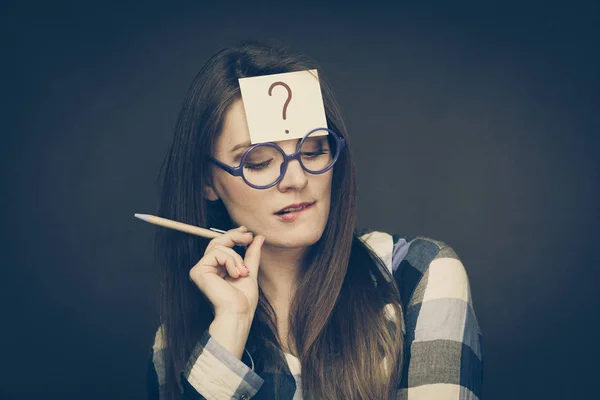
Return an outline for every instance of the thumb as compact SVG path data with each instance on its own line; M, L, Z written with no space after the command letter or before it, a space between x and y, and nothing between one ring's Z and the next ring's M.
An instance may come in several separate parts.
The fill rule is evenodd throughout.
M251 276L257 277L258 273L261 255L261 249L265 239L265 236L259 235L254 237L254 238L250 245L247 247L244 260L244 264L249 268Z

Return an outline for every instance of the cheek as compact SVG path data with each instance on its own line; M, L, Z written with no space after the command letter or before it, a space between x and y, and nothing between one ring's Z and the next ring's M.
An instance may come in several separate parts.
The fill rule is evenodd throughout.
M245 184L242 179L226 179L220 180L218 184L215 184L218 190L220 196L230 216L236 223L240 224L247 218L248 214L253 214L262 205L264 205L264 198L260 197L261 193Z
M331 204L331 200L332 194L331 195L332 179L333 173L330 171L322 175L318 181L319 189L321 193L321 198L326 202L324 210L328 211Z
M239 180L234 177L230 176L224 176L226 177L221 177L215 182L215 186L221 199L229 210L230 207L240 203L242 199L249 196L249 193L247 193L248 186L240 179Z
M331 191L333 176L333 171L331 170L325 174L323 186L326 188L324 189L329 197L331 195Z

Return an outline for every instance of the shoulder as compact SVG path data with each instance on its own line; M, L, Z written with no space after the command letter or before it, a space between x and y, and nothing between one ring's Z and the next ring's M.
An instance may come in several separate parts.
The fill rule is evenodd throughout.
M424 280L430 296L442 296L437 292L451 288L460 288L468 285L468 280L465 268L457 254L451 246L440 240L424 236L410 236L367 229L356 230L356 236L372 250L382 261L394 278L399 287L403 305L408 306L417 288L423 287ZM429 284L442 281L444 285Z
M166 338L164 330L164 324L158 327L154 335L154 341L152 346L154 354L166 348Z
M375 253L384 263L390 272L396 273L403 262L422 273L426 271L433 261L439 258L447 258L460 260L453 248L443 241L428 237L422 236L412 236L402 235L370 229L357 229L354 234Z
M165 379L166 373L165 365L166 341L166 337L164 328L164 324L157 328L157 330L154 336L154 341L152 347L152 357L151 361L154 366L158 380L159 384L163 384Z

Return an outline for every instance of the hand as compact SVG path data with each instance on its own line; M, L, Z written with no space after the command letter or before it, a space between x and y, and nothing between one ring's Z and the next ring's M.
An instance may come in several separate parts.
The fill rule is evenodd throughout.
M221 315L231 317L253 318L258 302L258 284L257 279L261 253L261 248L264 241L264 236L254 236L243 226L228 231L221 236L210 241L203 256L189 272L189 277L205 295L212 304L215 312L215 318ZM247 244L252 243L248 246L244 260L232 247L237 244ZM247 271L244 265L248 267Z

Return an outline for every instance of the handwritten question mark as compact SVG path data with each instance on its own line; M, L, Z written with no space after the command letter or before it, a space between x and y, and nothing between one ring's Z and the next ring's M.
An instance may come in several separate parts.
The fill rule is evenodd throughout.
M283 120L286 120L286 116L287 108L292 98L292 92L290 86L285 83L281 81L278 81L271 84L268 91L269 96L272 96L272 91L275 86L282 86L286 88L288 93L288 96L286 102L284 103L283 110L282 114ZM287 134L290 132L286 129L285 132Z

